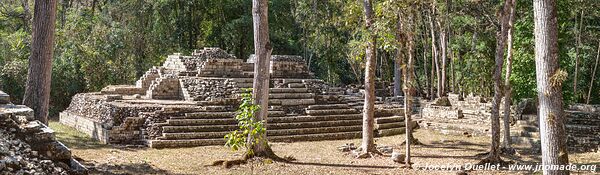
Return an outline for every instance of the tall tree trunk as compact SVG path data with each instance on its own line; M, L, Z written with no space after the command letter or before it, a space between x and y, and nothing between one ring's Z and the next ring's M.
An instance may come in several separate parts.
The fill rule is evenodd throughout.
M397 44L396 57L394 61L394 94L395 96L399 96L401 95L402 87L401 88L402 75L401 71L402 65L402 38L402 24L400 14L399 12L397 16L398 19L396 27L396 38Z
M424 59L423 66L423 71L425 75L425 83L427 94L426 98L431 99L432 93L433 93L432 86L430 83L431 82L428 73L429 69L428 68L428 59L427 57L428 43L426 39L426 34L427 36L426 30L427 32L427 26L424 17L420 16L423 18L421 18L423 30L425 32L422 36L421 34L421 38L423 45L423 61Z
M431 71L431 85L432 83L431 92L431 99L435 99L436 97L433 92L433 87L435 76L434 78L433 74L436 74L437 80L437 97L439 97L440 91L440 82L439 78L440 78L439 66L437 49L436 44L437 46L435 31L434 19L436 19L431 16L435 14L435 5L432 5L432 9L428 15L430 27L431 35L431 46L432 50Z
M591 93L594 86L594 81L597 70L598 64L598 62L600 58L600 42L599 45L597 52L597 56L594 68L592 73L592 77L590 81L589 88L586 100L586 104L588 104L590 103Z
M54 39L56 15L56 0L36 0L34 6L34 14L32 35L31 54L29 58L28 77L24 96L23 100L23 104L33 109L35 118L43 123L48 124L48 113L51 82L52 62L54 43Z
M539 107L538 115L539 115L541 139L542 157L542 162L544 166L557 165L567 165L569 164L564 121L565 121L563 107L562 84L566 78L566 72L559 69L558 44L558 34L556 0L533 0L534 14L535 58L536 64L536 76ZM569 171L562 171L558 170L544 169L543 174L550 175L569 174Z
M411 168L411 151L410 146L414 138L412 132L412 123L411 119L412 109L412 104L414 88L414 82L413 78L414 70L413 47L414 47L413 36L413 31L408 31L411 30L415 30L412 26L413 21L412 12L410 12L409 16L408 25L408 29L410 30L406 30L406 34L408 58L407 65L403 66L404 82L404 92L405 96L404 101L404 108L406 132L405 136L406 142L406 149L405 166Z
M376 40L377 36L373 28L374 21L372 4L371 0L364 0L363 5L365 13L365 24L368 31L368 45L366 51L366 56L365 85L365 100L363 110L363 119L362 142L362 154L357 157L368 157L372 153L376 153L377 151L374 144L374 117L375 85L375 79L376 53Z
M256 119L264 122L266 128L267 125L269 93L269 81L270 61L272 49L272 46L269 39L268 14L268 0L253 0L253 8L252 12L253 16L254 36L255 56L253 87L254 104L260 105L260 110L255 115ZM266 132L262 137L261 143L255 144L253 150L254 156L265 157L270 157L274 155L269 145Z
M502 96L501 79L502 67L504 59L504 54L506 46L506 39L508 30L508 26L510 5L511 0L505 0L505 2L501 14L500 21L501 29L497 33L496 38L497 40L496 45L495 64L493 76L494 84L494 97L492 101L491 118L491 127L492 135L490 153L486 159L481 162L501 162L499 145L500 147L500 134L499 113L499 109L501 101Z
M512 93L512 89L510 81L511 72L512 68L512 57L513 35L513 29L515 14L516 0L510 0L511 2L509 16L507 39L507 48L506 65L505 84L504 88L505 94L503 122L504 122L504 138L503 147L506 153L513 153L511 136L510 135L510 117L511 111Z
M28 0L21 0L21 5L23 8L23 14L22 18L24 25L25 32L30 30L29 27L31 24L31 16L29 4Z
M446 45L449 58L450 72L451 76L450 83L450 90L454 93L456 93L456 87L454 67L454 52L449 46L451 42L452 32L450 16L451 11L452 13L453 8L452 4L452 0L446 0L446 8L447 8L445 17L446 21L446 25L447 31L446 29L447 35Z
M581 41L582 32L583 20L583 16L584 14L582 9L579 23L576 42L576 48L575 46L576 51L575 56L575 65L573 85L573 91L575 100L577 101L579 100L579 96L577 92L578 73L579 69L579 56Z
M447 79L446 73L447 57L447 45L446 30L444 26L440 23L440 20L437 21L438 26L440 29L440 42L439 40L441 53L440 52L441 60L441 69L438 71L441 71L441 77L439 81L440 83L438 91L438 95L441 97L446 95Z

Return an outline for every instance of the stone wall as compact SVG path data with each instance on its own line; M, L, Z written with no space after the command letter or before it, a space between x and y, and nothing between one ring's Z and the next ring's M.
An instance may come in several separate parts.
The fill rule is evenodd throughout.
M206 77L243 77L243 71L242 73L243 65L242 66L243 60L237 59L209 59L199 63L198 68L198 72L197 76Z
M271 55L270 73L272 78L309 78L313 77L312 73L309 71L305 61L302 57L293 55ZM247 61L249 63L255 63L255 55L251 55Z
M72 158L70 149L60 142L56 140L54 131L42 123L34 119L32 109L19 105L13 105L6 101L9 97L0 90L0 174L87 174L87 169L76 160Z
M217 99L226 98L236 98L237 93L239 90L236 85L237 83L228 79L221 79L217 78L213 79L209 78L201 78L191 77L189 78L185 78L181 80L182 82L183 88L186 92L184 95L185 100L194 101L209 101Z
M566 125L567 139L568 145L570 150L579 152L594 151L600 150L600 112L574 111L566 111L566 118L567 120ZM581 107L585 105L577 105ZM587 110L590 111L595 111L593 110Z
M150 99L163 99L172 100L183 99L179 79L177 76L173 75L169 75L158 78L155 82L154 80L152 84L146 93L146 97Z

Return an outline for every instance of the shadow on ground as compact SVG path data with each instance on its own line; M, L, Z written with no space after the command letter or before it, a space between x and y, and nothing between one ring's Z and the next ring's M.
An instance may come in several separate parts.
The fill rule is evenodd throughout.
M84 162L84 165L89 168L89 174L115 175L119 175L140 174L175 174L169 172L169 171L157 168L147 163L142 163L120 164L96 164L92 163Z

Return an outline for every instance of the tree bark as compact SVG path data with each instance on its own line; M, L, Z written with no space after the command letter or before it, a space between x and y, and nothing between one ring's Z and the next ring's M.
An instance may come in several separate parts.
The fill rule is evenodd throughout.
M588 92L586 102L586 104L588 104L590 103L591 93L594 86L594 81L597 70L598 64L598 62L600 58L600 42L599 45L597 52L597 56L594 68L592 74L592 78L591 78Z
M268 94L269 92L270 61L272 48L269 38L268 15L268 0L253 0L253 8L252 12L253 16L254 36L255 56L256 58L254 68L253 90L254 104L260 105L260 110L256 112L255 116L257 120L264 122L265 128L267 125L268 104L269 98ZM270 157L274 155L269 145L266 133L264 133L260 144L255 144L253 148L254 156L265 157Z
M576 51L575 56L575 65L573 85L573 91L575 100L578 101L579 97L577 89L578 76L579 66L579 56L581 41L582 32L583 20L583 16L584 14L582 9L578 29L576 43L576 48L575 46Z
M501 13L500 20L501 29L497 33L496 38L497 40L496 45L495 64L493 76L494 84L494 97L492 101L491 118L491 130L492 132L490 153L484 162L501 162L499 147L500 145L500 134L499 113L499 109L502 97L501 80L502 67L504 59L504 53L506 45L506 39L508 30L508 26L510 5L511 0L505 0L503 8Z
M394 95L396 96L400 96L402 92L402 82L401 84L402 78L402 74L401 70L402 66L402 44L401 44L403 39L402 30L402 23L400 14L398 13L397 17L396 34L396 40L397 44L396 57L394 61Z
M23 104L33 109L35 118L44 124L48 124L48 113L51 83L52 61L54 45L54 39L56 15L56 0L36 0L34 6L34 14L32 35L31 54L29 58L28 76L26 86L23 102Z
M427 98L431 100L433 98L431 98L433 91L433 89L431 83L431 79L429 78L428 71L429 71L427 62L428 58L427 57L427 53L428 43L426 39L426 35L427 27L424 17L421 18L422 22L423 30L426 33L422 35L423 49L423 61L424 59L423 66L423 71L425 75L425 83L427 94Z
M405 112L404 110L405 118L406 133L405 135L406 143L406 147L405 166L411 168L411 151L410 146L412 143L413 138L411 117L412 111L412 101L414 89L414 84L413 75L414 71L413 54L413 48L414 44L412 31L406 30L406 34L408 58L407 65L403 67L404 83L404 92L405 96L404 101ZM409 16L408 24L408 28L412 30L412 11Z
M435 37L435 28L433 20L432 15L434 15L435 6L433 5L432 9L428 15L430 27L431 35L431 46L432 50L431 71L431 99L435 99L436 97L435 93L433 93L434 91L433 85L435 81L435 76L434 78L433 74L436 74L437 80L437 97L439 97L440 89L440 83L439 79L440 77L439 66L437 49L436 45L437 45Z
M364 0L363 5L365 13L365 24L368 31L368 45L366 51L366 60L365 81L365 100L363 110L363 120L362 143L362 154L365 155L370 154L377 151L374 144L374 114L375 88L375 84L374 77L375 79L376 53L376 40L377 36L372 26L374 22L372 4L371 0Z
M441 53L440 52L441 60L441 71L441 77L439 81L438 94L439 97L444 96L446 95L447 77L446 73L447 57L447 45L446 30L444 26L440 23L440 20L437 21L438 26L440 29L440 42L439 40Z
M505 94L503 122L504 122L504 139L503 146L505 150L512 152L512 142L510 134L510 120L512 96L512 87L510 82L510 78L512 69L512 57L513 35L513 29L515 14L516 0L510 0L510 7L508 27L507 40L507 48L506 65L505 84L504 88Z
M557 20L556 1L552 0L533 0L534 14L535 57L536 65L536 77L539 106L538 113L540 120L541 145L542 151L542 162L544 166L557 165L568 165L568 154L566 144L566 139L564 121L565 121L563 107L562 84L566 78L566 72L559 69L558 44L558 31ZM547 175L569 174L569 171L565 171L545 169L542 172Z

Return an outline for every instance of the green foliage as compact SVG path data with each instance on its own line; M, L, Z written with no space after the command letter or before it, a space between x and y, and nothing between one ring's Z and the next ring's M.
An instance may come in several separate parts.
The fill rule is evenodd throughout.
M247 155L253 155L253 149L254 145L261 143L266 132L266 129L264 125L264 121L259 120L255 117L255 113L260 110L260 106L253 103L253 99L252 97L251 90L247 88L246 93L242 93L242 101L237 112L236 119L238 122L239 129L230 133L225 136L226 141L225 145L233 149L233 150L237 150L241 148L245 148Z

